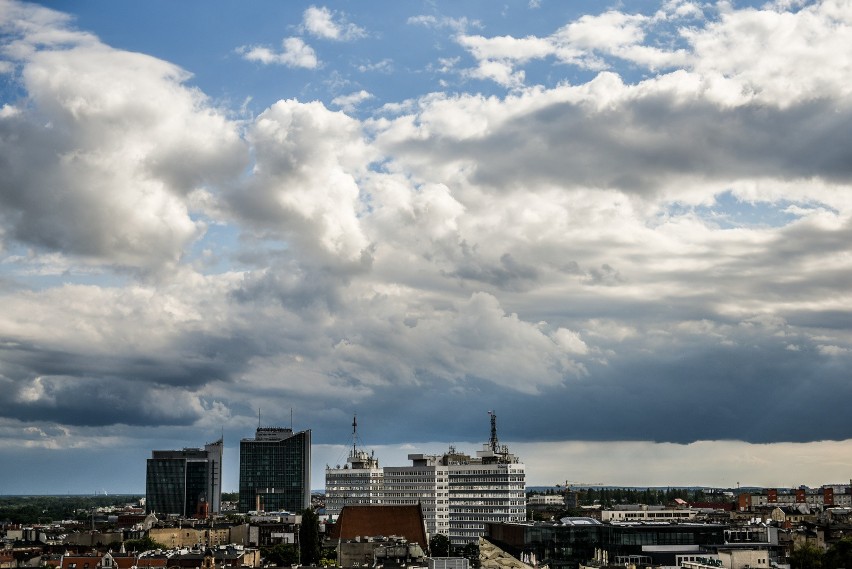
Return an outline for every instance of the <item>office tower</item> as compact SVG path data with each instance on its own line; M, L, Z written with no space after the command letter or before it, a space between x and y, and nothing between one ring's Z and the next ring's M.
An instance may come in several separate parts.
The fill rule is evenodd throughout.
M241 439L240 447L239 511L279 511L298 512L311 506L310 493L311 430L294 433L290 428L264 427L257 427L255 439Z
M475 457L448 454L443 455L449 471L449 529L448 536L453 545L462 545L476 541L485 533L485 524L489 522L511 522L524 521L526 517L525 466L509 451L507 446L498 443L496 427L496 415L490 411L491 421L491 435L489 443L484 444L482 450L477 452Z
M149 513L175 514L187 517L206 517L211 513L219 513L221 505L221 470L223 451L223 439L207 444L203 449L187 448L180 450L152 451L152 457L147 460L146 479L146 508Z
M408 458L412 461L412 466L384 467L384 504L393 505L420 504L427 532L431 536L438 534L448 535L450 526L449 477L449 470L444 457L419 454L409 454Z
M428 535L443 534L450 538L453 545L462 545L476 541L485 531L485 524L489 522L515 522L526 520L525 467L497 438L496 415L491 411L491 438L474 457L457 451L452 445L444 455L409 454L412 465L380 468L376 459L353 446L348 464L343 468L326 468L326 489L327 511L336 515L348 504L421 505Z

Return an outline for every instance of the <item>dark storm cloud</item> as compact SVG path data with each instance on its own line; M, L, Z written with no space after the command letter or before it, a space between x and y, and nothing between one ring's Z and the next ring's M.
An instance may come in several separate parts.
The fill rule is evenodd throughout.
M49 348L18 340L3 342L0 346L0 376L6 380L1 416L27 421L50 420L60 424L81 426L121 424L144 425L191 425L200 419L204 411L202 399L209 402L213 399L204 395L206 388L212 384L229 383L247 367L249 359L264 352L264 343L248 335L235 333L227 337L188 332L167 349L167 353L138 353L128 345L126 352L107 355L94 351L74 351Z
M852 107L833 99L808 100L783 108L755 102L730 108L702 99L683 101L680 96L663 91L621 101L599 110L590 109L588 103L557 102L493 125L484 136L456 138L450 133L436 133L422 141L408 140L392 147L403 156L426 152L439 161L463 161L474 165L473 182L497 189L521 190L532 185L548 184L558 187L585 187L616 188L632 193L651 194L679 179L734 180L746 177L788 178L821 178L837 182L848 182L852 176L852 130L843 126L852 124ZM618 82L611 88L619 90L625 87Z
M41 380L41 398L32 402L4 397L4 417L35 423L47 421L71 427L90 426L101 427L120 424L143 426L160 425L189 426L198 421L204 413L203 407L193 405L192 397L187 397L185 392L174 392L161 398L152 398L150 389L137 383L117 378L89 379L55 376L48 380Z
M379 392L357 406L363 439L389 443L474 440L477 432L482 443L488 439L486 410L497 410L502 439L515 441L580 440L600 441L645 440L686 444L694 441L728 439L759 443L782 441L800 442L829 439L844 440L852 427L852 417L842 412L832 412L825 402L847 400L852 394L852 388L847 379L848 358L825 361L812 350L793 352L778 346L761 345L708 347L703 343L685 347L674 342L670 353L661 350L653 361L637 355L624 357L606 366L592 367L591 376L554 388L549 388L540 396L529 396L473 379L455 388L437 382L410 389L402 387L387 394ZM316 418L317 431L322 433L319 442L337 444L346 437L339 419Z
M5 375L19 378L46 375L56 375L83 378L121 378L131 381L166 386L197 388L212 381L227 381L237 372L245 366L247 355L259 351L254 339L238 334L227 337L220 337L188 332L169 348L168 353L136 353L132 346L127 346L125 353L103 354L93 351L70 351L44 347L33 343L9 339L0 344L0 363L7 371Z

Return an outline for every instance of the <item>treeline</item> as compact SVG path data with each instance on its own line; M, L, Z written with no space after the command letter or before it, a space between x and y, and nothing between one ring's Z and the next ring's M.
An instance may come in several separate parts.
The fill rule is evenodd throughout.
M590 488L575 488L578 505L592 505L599 504L605 507L609 507L620 504L668 505L678 498L688 502L712 502L731 501L731 497L705 493L701 488L622 488L592 487ZM546 490L545 494L560 494L565 492L562 488Z
M632 504L667 505L679 499L689 502L702 502L713 501L702 489L672 488L661 489L655 488L638 489L632 488L589 488L578 491L578 504L585 505L601 504L605 506L612 506L618 504Z
M0 496L0 521L10 522L16 524L27 524L48 523L53 521L70 520L84 521L90 519L92 510L99 507L116 506L122 506L129 503L137 503L141 497L140 495L93 495L91 496Z

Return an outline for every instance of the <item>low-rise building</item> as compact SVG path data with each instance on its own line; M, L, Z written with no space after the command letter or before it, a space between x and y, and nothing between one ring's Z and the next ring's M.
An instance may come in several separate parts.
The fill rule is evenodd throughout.
M661 506L634 505L617 506L610 510L601 510L601 521L614 523L619 522L681 522L693 520L697 514L697 510L689 509L674 509Z

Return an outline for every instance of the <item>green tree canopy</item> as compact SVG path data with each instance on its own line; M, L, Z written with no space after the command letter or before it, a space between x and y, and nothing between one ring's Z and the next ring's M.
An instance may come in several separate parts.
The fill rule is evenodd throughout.
M791 569L822 569L824 553L820 548L813 544L805 542L795 547L791 555Z
M128 540L124 542L125 550L129 552L135 551L140 552L161 549L169 549L164 545L154 540L149 536L142 537L144 538L133 540Z
M301 565L315 565L319 563L321 558L321 540L319 532L319 518L312 508L307 508L301 513L302 517L302 522L299 531L299 542L301 555L300 559Z
M462 550L462 556L469 560L470 567L477 568L480 566L480 562L479 553L480 555L479 544L476 542L472 542L465 545Z
M429 540L429 549L431 557L448 557L450 553L450 540L446 535L440 534L436 534Z
M283 543L268 547L261 548L261 554L265 562L277 566L289 566L299 563L299 548L294 544L289 544Z
M833 544L825 554L823 558L823 569L831 569L852 568L852 538L846 537Z

